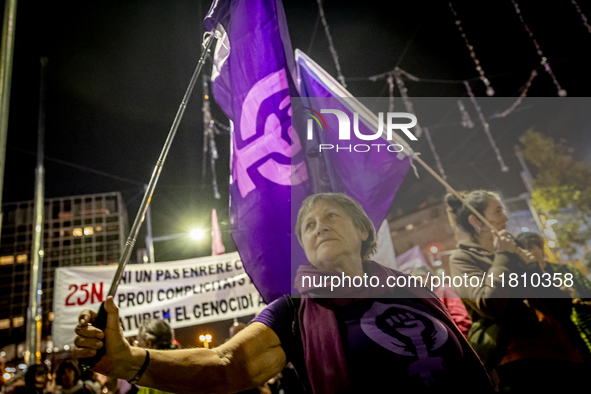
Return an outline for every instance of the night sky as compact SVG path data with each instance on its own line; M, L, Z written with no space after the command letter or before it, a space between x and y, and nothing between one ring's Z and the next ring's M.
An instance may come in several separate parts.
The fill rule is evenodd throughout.
M39 89L39 56L48 56L46 120L46 198L121 190L132 222L143 193L194 68L199 57L203 15L208 11L211 1L152 0L53 2L20 0L16 22L16 38L3 202L33 200ZM386 97L389 93L384 79L373 83L366 78L399 67L416 76L431 80L446 80L450 83L405 81L410 97L448 97L445 102L454 104L460 96L477 126L470 130L459 127L460 111L434 112L417 107L418 122L431 127L433 139L452 185L462 189L482 187L501 191L509 198L523 192L513 148L519 136L530 127L575 146L575 156L582 159L591 158L591 136L584 108L589 108L590 68L586 55L591 47L591 36L571 0L520 1L521 11L563 88L568 91L568 99L559 99L551 78L541 68L529 91L529 97L554 97L543 105L526 101L513 116L491 122L491 131L511 171L502 174L461 80L469 80L476 97L485 96L485 90L446 1L432 1L380 2L328 1L323 5L349 91L357 97ZM154 236L178 233L199 225L209 226L211 208L218 209L227 252L234 249L228 231L229 133L215 136L221 159L217 163L217 177L222 199L214 199L210 169L202 179L202 92L200 81L192 96L154 195L152 207ZM540 66L540 57L509 0L453 1L468 38L498 97L513 97L502 102L480 102L487 115L506 108L518 96L531 71ZM335 77L336 73L323 26L317 22L318 8L315 0L284 2L293 47L304 51ZM420 180L409 174L393 205L406 211L429 198L440 199L445 191L422 170ZM207 254L211 245L189 246L185 240L155 244L157 260L173 260ZM425 138L412 145L431 166L435 164ZM227 117L213 104L213 118L228 125ZM578 1L581 11L591 18L591 1ZM398 100L396 109L406 111Z

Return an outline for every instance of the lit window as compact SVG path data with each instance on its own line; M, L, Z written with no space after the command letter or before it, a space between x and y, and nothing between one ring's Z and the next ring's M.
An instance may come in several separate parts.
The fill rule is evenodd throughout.
M92 227L85 227L84 230L84 235L88 236L94 234L94 231Z
M28 259L28 255L26 254L19 254L21 255L17 255L16 260L17 263L26 263Z
M409 231L413 229L414 228L413 224L409 224L404 228Z
M77 237L81 237L83 235L83 231L82 228L74 228L72 232L73 236Z
M7 265L14 264L14 256L10 255L11 256L4 256L0 257L0 265Z
M4 319L0 320L0 330L6 329L10 328L10 319Z
M102 231L102 227L101 226L97 226L96 229L97 233L98 232Z
M20 327L24 325L24 317L22 316L18 317L13 318L13 327L15 328Z
M54 314L53 312L49 312L48 317L48 319L51 323L54 319Z

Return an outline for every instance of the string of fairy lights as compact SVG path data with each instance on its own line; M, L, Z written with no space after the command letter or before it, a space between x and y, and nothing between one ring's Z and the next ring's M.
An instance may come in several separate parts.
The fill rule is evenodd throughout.
M480 106L477 101L471 89L469 82L465 82L465 86L470 99L474 106L484 131L488 138L489 142L495 153L497 159L501 167L501 172L508 172L509 169L504 162L503 158L499 149L490 131L490 126L485 117Z
M393 70L366 78L347 78L351 80L368 80L374 82L381 79L386 79L389 99L389 111L392 112L394 108L394 92L396 87L407 111L416 116L412 102L409 97L408 90L404 83L403 77L414 82L463 84L467 94L477 114L481 125L494 152L502 172L508 172L508 168L492 134L487 119L503 118L511 114L521 103L526 96L535 78L538 74L538 68L532 70L528 80L519 90L520 94L510 107L501 112L489 116L485 116L472 90L470 82L480 80L485 86L487 96L494 96L495 92L476 54L474 47L470 42L462 25L462 21L454 7L451 0L448 0L448 6L454 18L455 24L469 52L469 55L474 63L478 76L467 80L453 80L420 78L396 66ZM550 64L541 47L527 24L516 0L510 0L521 23L528 35L540 59L540 66L551 78L557 89L558 96L563 97L567 96L567 92L560 84L550 65ZM429 128L420 126L417 122L415 128L416 136L419 137L424 134L436 162L437 168L442 177L446 180L446 175L432 139ZM321 5L321 0L317 0L321 17L325 26L329 43L329 48L337 65L339 81L345 81L340 68L332 40L328 33L328 28ZM458 100L458 107L461 117L461 125L466 128L473 128L474 124L462 100ZM570 0L590 34L591 28L585 15L575 0Z
M575 0L571 0L571 2L575 7L583 22L583 24L587 29L590 34L591 34L591 27L588 22L588 20L584 13L582 11L579 6Z
M480 80L485 84L486 88L486 94L489 96L494 96L495 92L490 83L489 79L487 78L478 58L477 58L473 47L470 43L466 35L462 26L461 21L458 15L453 6L451 1L448 1L448 4L453 15L455 19L455 23L465 43L468 50L473 61L476 66L476 70L479 74Z
M216 162L219 158L217 146L215 140L215 135L222 134L222 131L226 132L230 132L230 128L214 120L211 114L210 97L208 78L208 76L203 73L203 105L202 110L203 114L204 134L203 149L202 178L204 182L206 175L207 163L207 159L209 156L209 166L212 172L212 183L215 199L220 199L221 197L218 188L216 170Z
M461 80L439 79L418 77L396 66L393 70L365 78L346 78L350 81L370 81L374 82L385 79L389 100L389 111L394 112L395 92L397 88L406 111L416 116L404 79L422 83L462 84L478 116L479 121L494 152L502 173L509 170L491 132L489 123L486 119L504 118L516 110L527 95L533 81L538 74L539 69L543 69L550 77L557 90L557 95L561 97L567 96L567 91L562 87L541 47L527 23L523 14L516 0L510 0L518 18L532 43L540 60L540 65L531 71L528 81L519 89L519 95L512 105L502 111L489 116L485 116L472 90L471 82L481 81L485 86L487 96L495 96L495 91L490 81L491 77L486 75L480 60L463 27L460 16L452 4L452 0L448 0L448 5L454 19L455 24L462 38L475 67L477 77ZM206 156L209 155L209 165L213 173L213 185L215 198L220 198L215 173L215 162L218 157L214 136L225 132L230 132L230 128L214 120L211 116L208 94L205 90L209 88L204 81L204 95L203 113L204 119L203 176L205 180ZM323 0L317 0L318 10L318 17L314 32L320 20L323 25L329 48L335 67L338 81L346 88L346 81L341 68L337 51L332 38L329 25L322 4ZM421 126L417 123L415 127L415 135L419 138L424 135L434 157L438 171L443 178L447 179L429 129L438 128L439 125ZM471 129L475 126L463 101L460 98L457 102L462 127ZM591 25L576 0L570 0L587 30L591 35Z
M341 70L338 54L335 48L330 31L328 23L326 19L322 3L323 0L317 0L319 11L319 15L324 27L326 36L328 41L329 49L333 58L333 59L337 73L337 77L343 87L347 87L344 76Z
M567 96L567 91L561 87L552 69L539 44L524 19L520 9L516 1L515 0L511 0L517 14L524 28L528 34L534 45L536 49L537 53L541 59L541 64L544 68L545 71L549 74L558 90L558 96L563 97Z
M408 95L408 91L404 84L402 77L402 70L397 66L393 71L393 76L395 81L404 103L406 110L410 113L416 116L413 105ZM415 131L415 137L420 138L423 133L422 129L418 122L417 123L414 129Z

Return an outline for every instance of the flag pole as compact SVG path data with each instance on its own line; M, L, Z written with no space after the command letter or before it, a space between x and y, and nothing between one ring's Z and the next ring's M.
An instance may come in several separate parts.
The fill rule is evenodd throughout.
M35 172L35 199L34 203L35 221L30 267L29 294L29 307L27 313L26 362L28 366L41 363L42 308L43 250L44 212L45 179L44 158L45 114L46 92L45 94L46 78L47 58L41 57L40 80L39 109L37 149L37 164Z
M0 224L2 220L3 213L1 201L2 202L6 154L6 146L7 138L12 72L15 35L15 30L17 6L17 0L6 0L5 6L1 40L2 43L0 53Z
M206 56L214 40L214 35L212 30L206 37L203 42L204 49L199 60L174 119L170 130L163 147L148 184L142 201L137 213L118 264L117 270L111 284L108 296L115 296L119 284L126 266L129 261L140 228L143 222L164 163L177 130L196 82L205 62ZM84 371L92 368L104 354L105 345L93 357L80 360L82 367ZM103 330L106 326L107 314L104 308L104 301L100 307L99 311L93 322L93 326Z

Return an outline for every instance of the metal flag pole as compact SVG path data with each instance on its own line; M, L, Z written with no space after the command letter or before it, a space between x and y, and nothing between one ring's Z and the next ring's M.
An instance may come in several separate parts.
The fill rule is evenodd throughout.
M29 307L27 312L26 363L29 366L41 363L42 304L43 252L44 210L44 146L45 124L45 106L46 96L45 91L47 58L41 57L39 107L37 159L35 197L34 207L35 213L35 222L33 242L31 256L29 293L30 293Z
M0 224L2 221L2 211L1 204L2 200L6 150L6 146L8 127L9 109L11 86L14 47L15 29L17 5L17 0L6 0L5 7L1 41L0 60Z
M145 242L146 244L146 249L148 257L148 263L155 263L154 242L152 232L151 206L148 206L146 213L146 227L147 233ZM145 189L146 191L149 185L145 185Z
M206 37L203 42L204 49L199 60L175 117L170 130L148 184L141 204L131 229L123 251L114 277L112 281L108 296L115 296L125 268L130 258L140 228L143 222L159 177L167 155L183 115L187 104L202 68L205 62L206 56L211 46L214 39L214 35L211 31ZM96 364L104 354L106 346L103 346L93 357L80 360L81 364L83 370L87 370ZM92 325L102 330L106 327L107 317L103 302L100 307L98 313Z

